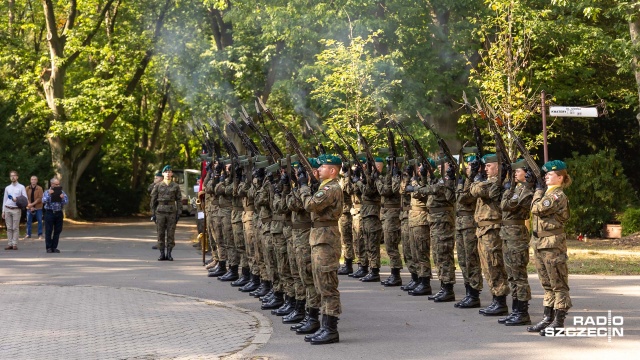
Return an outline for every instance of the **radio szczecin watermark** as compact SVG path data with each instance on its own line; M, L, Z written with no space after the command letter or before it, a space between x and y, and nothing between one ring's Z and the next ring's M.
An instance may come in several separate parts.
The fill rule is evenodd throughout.
M612 316L611 310L609 310L607 316L573 316L573 326L566 326L563 328L556 328L554 329L549 327L544 330L546 337L606 337L610 343L613 337L624 337L624 316Z

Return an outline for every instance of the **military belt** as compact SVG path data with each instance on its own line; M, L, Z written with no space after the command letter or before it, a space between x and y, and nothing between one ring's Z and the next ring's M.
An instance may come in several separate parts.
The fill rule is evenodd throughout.
M398 209L402 208L400 204L385 204L381 206L386 209Z
M502 225L525 225L525 220L502 220Z
M272 218L270 217L266 217L268 218L262 218L261 221L263 225L270 222Z
M272 218L273 221L284 221L285 219L285 215L273 215Z
M174 201L159 201L157 202L161 205L172 205L176 202Z
M479 227L489 226L502 223L501 222L501 220L489 220L485 221L481 221L477 223Z
M246 212L252 211L251 212L255 211L255 210L254 206L246 206L248 207L244 207L243 210Z
M564 228L557 228L559 229L555 229L547 231L540 231L538 232L534 231L533 234L536 237L540 238L550 236L563 234L564 232Z
M219 205L219 208L222 209L228 209L233 207L230 205Z
M298 223L293 223L291 226L292 229L301 230L311 229L312 225L310 222L296 222Z
M330 221L314 221L313 224L313 228L330 227L334 226L338 226L338 221L332 220L328 220Z
M433 208L429 208L429 212L432 213L446 212L449 211L453 210L453 207L431 207Z
M407 206L403 207L402 206L402 211L408 211L412 209L412 208L411 206L405 207Z
M474 211L466 211L460 210L456 212L456 216L472 216L474 215Z
M410 210L413 211L428 212L428 208L427 207L415 206L411 206Z
M239 211L244 211L244 207L240 206L234 206L233 205L232 210Z
M380 202L364 200L362 200L362 204L365 205L369 205L380 206L381 204Z

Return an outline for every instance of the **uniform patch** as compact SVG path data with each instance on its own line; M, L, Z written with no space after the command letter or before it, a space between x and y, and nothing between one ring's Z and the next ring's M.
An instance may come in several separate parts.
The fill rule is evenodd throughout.
M327 186L326 186L322 189L327 190L331 189Z
M514 194L512 198L513 200L518 199L519 195L518 194Z
M318 191L315 195L316 197L320 197L324 196L325 193L322 191Z
M542 206L549 207L551 203L550 200L544 200L542 204L544 205Z
M557 194L553 194L552 196L553 196L555 200L559 200L557 199L559 198Z

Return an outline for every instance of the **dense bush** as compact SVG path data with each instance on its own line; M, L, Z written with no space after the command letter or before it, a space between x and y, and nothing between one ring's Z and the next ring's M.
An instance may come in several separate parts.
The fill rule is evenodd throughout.
M570 201L571 217L567 225L567 232L572 233L581 233L591 235L599 235L603 225L615 219L614 214L621 211L629 205L637 203L637 197L623 172L622 164L615 157L615 151L602 151L594 155L579 156L575 152L573 158L566 161L569 173L573 180L573 184L565 191Z
M622 229L622 235L625 236L633 234L640 231L640 208L629 207L620 215L619 215L618 219L621 223Z

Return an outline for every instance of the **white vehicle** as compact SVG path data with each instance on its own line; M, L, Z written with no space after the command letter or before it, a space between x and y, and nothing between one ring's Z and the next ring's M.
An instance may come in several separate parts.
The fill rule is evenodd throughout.
M173 181L180 185L182 196L182 214L189 216L196 214L195 201L197 194L194 190L194 186L198 184L198 179L200 176L200 171L193 169L173 169Z

